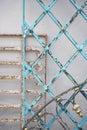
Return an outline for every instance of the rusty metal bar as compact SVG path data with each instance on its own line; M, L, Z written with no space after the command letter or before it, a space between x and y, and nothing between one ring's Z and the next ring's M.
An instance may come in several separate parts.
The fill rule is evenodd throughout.
M0 109L4 109L8 108L15 109L19 108L20 110L20 119L15 118L11 119L8 118L0 119L0 122L9 122L7 123L12 122L19 122L20 120L20 128L21 130L22 122L22 118L21 114L22 116L22 111L21 111L23 104L21 102L22 93L21 88L22 88L20 85L20 91L14 90L16 91L8 90L0 90L0 94L10 94L15 95L13 94L17 95L15 94L20 94L20 105L11 105L13 104L9 105L5 105L7 104L2 105L1 103L0 108ZM11 46L13 47L0 47L0 51L3 52L1 51L11 52L9 51L13 52L12 51L16 52L20 52L22 55L22 47L15 47ZM12 79L16 80L20 80L21 82L21 77L22 79L21 75L17 76L19 75L0 75L0 80L14 80ZM33 47L28 47L26 48L26 52L33 52L31 53L35 52L37 56L38 57L42 50L42 48L35 46ZM21 66L22 64L22 62L14 61L0 61L0 65L16 65ZM20 34L0 34L0 38L3 37L3 38L8 37L20 37L21 39L22 35ZM26 94L34 94L38 95L41 93L37 90L38 91L32 90L27 89L26 92ZM38 63L35 69L35 70L39 72L40 71L42 70L42 64ZM34 112L35 111L39 110L41 107L39 104L33 107ZM29 78L29 80L33 80L34 79L33 76L30 75L26 77L27 81ZM34 61L27 61L28 64L32 65ZM46 35L38 35L41 37L45 38ZM30 35L31 38L34 36Z
M0 47L0 51L20 51L22 50L18 47Z
M20 66L22 64L20 62L14 61L0 61L0 65L16 65ZM39 72L42 70L42 64L40 62L36 65L38 66L34 69ZM32 65L34 61L27 61L28 64Z
M3 104L5 105L1 104L0 103L0 108L20 108L20 105L13 105Z
M18 91L6 90L0 90L0 94L20 94L20 92Z
M31 94L35 94L40 95L40 92L35 90L26 90L26 93Z
M19 91L15 90L17 91L7 90L0 90L0 94L20 94L20 91ZM38 94L39 96L40 92L39 91L31 90L27 89L26 92L26 93L31 94Z
M23 34L0 34L0 37L20 37L21 39L22 35ZM38 36L45 38L46 36L46 34L39 34ZM34 36L30 34L29 37L32 38Z
M20 79L20 76L12 76L6 75L8 76L0 76L0 80L7 79Z
M6 122L10 123L9 122L15 123L13 122L20 122L20 119L14 118L15 119L3 118L5 119L0 119L0 122L4 122L2 123Z
M10 62L6 61L0 61L0 65L21 65L21 63L20 62L12 61L8 61Z
M17 47L0 47L0 51L21 51L21 48ZM37 48L31 47L30 48L28 47L27 46L26 51L32 52L36 52L40 53L41 52L41 48Z
M1 76L0 74L0 80L8 79L9 80L13 79L16 80L20 80L21 78L20 74L19 76L11 76L13 75L9 76L11 75ZM33 80L34 79L33 76L30 75L26 77L27 81L29 79Z

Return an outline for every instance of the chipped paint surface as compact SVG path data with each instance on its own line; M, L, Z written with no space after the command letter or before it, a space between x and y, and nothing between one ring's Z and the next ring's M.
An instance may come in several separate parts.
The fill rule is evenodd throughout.
M70 81L74 86L78 85L78 84L72 75L68 72L67 73L67 69L77 57L80 53L84 59L87 60L87 55L83 48L85 48L87 44L87 40L84 39L84 42L80 45L76 42L72 36L67 30L79 14L80 14L85 21L87 21L87 16L85 12L83 10L86 6L87 5L87 1L82 4L81 6L73 0L69 0L69 1L76 9L76 11L72 17L68 20L64 26L60 23L60 22L54 15L51 11L51 8L58 2L57 0L53 0L48 6L45 5L45 1L39 0L37 0L37 2L44 11L35 21L32 25L28 25L30 24L26 21L25 13L26 9L25 3L26 4L25 0L22 0L23 10L23 24L22 28L23 34L23 44L22 57L23 55L22 62L23 62L22 67L22 75L23 79L22 86L22 92L23 94L22 101L24 105L23 108L23 117L22 115L23 123L24 126L23 129L24 130L30 121L26 123L27 115L30 113L37 119L41 122L41 126L45 129L50 129L51 127L59 116L64 112L69 118L76 126L77 128L75 129L79 129L80 124L79 123L74 117L67 109L67 107L70 103L70 102L72 99L74 104L75 102L75 97L78 93L82 93L81 89L80 89L76 87L74 89L75 92L70 96L68 101L65 102L65 104L62 104L61 99L60 97L57 97L57 101L60 103L58 104L60 108L57 113L49 122L45 123L38 115L40 113L35 113L33 110L33 106L37 104L41 99L45 93L49 95L51 98L55 99L56 95L55 96L51 90L51 88L56 81L60 78L62 74L65 74ZM35 73L34 68L42 59L46 54L50 54L49 55L56 64L60 67L60 71L56 73L53 77L49 82L45 84L39 77L38 74ZM47 45L43 42L41 38L35 33L34 29L38 24L44 17L46 15L48 15L53 22L55 23L56 27L60 29L59 33L58 34L54 36L53 40ZM53 53L50 48L52 48L52 47L55 43L63 34L69 41L76 49L76 50L73 54L67 61L65 64L66 65L62 65L60 61L58 59ZM31 33L33 36L37 41L43 48L43 50L40 55L34 62L31 66L27 64L27 62L25 58L26 57L26 53L25 50L27 42L26 43L27 35L28 37ZM26 93L25 95L26 88L25 79L27 75L32 75L35 79L40 85L43 89L43 90L37 98L30 104L26 102ZM74 109L78 115L82 118L83 116L80 106L79 106L77 110L76 105L75 103L74 105ZM81 129L84 124L83 120L81 123L82 123ZM82 95L86 98L86 93ZM64 92L64 94L68 93L69 92ZM83 84L82 86L78 86L80 87L84 86ZM26 71L25 73L25 69L26 67ZM27 107L27 111L26 109ZM29 109L29 113L28 111Z
M3 45L3 44L4 43L0 44L0 51L3 57L1 61L0 59L0 69L6 68L7 70L2 71L2 74L0 71L0 83L3 83L3 85L8 87L6 87L0 86L0 96L3 100L3 95L6 101L7 100L8 100L7 102L3 101L2 105L0 102L0 113L2 112L4 116L5 114L3 112L4 111L8 113L6 113L7 115L5 116L0 118L0 123L8 123L10 127L10 123L14 123L14 124L18 122L19 126L20 124L20 130L21 128L22 119L21 117L22 113L21 108L22 110L21 100L22 96L21 89L22 86L21 85L22 78L21 74L22 60L21 62L22 54L22 49L21 45L22 35L2 34L4 35L0 35L0 38L2 38L2 41L6 41L5 40L10 43L7 47L7 44ZM27 60L27 65L32 65L34 62L34 56L36 57L41 54L42 49L41 47L36 45L36 44L33 46L30 45L30 43L35 42L33 36L31 35L28 44L29 42L29 46L25 50L27 54L30 57ZM30 95L32 99L34 97L40 95L41 91L39 88L39 84L36 81L32 75L29 75L25 77L26 82L31 82L32 87L28 87L26 90L26 94L29 98ZM45 82L45 58L44 60L36 65L34 71L40 73L43 71L42 76ZM41 107L41 105L40 104L36 104L33 108L34 111L38 111ZM21 112L17 114L19 115L15 117L15 112L11 115L12 117L10 118L10 110L12 111ZM12 42L16 39L18 39L20 40L20 42L17 40L16 47L15 45L15 41L14 44ZM45 42L45 35L39 35ZM16 54L20 56L18 57L17 55L14 61L13 55ZM14 72L16 71L16 73L11 74L10 69ZM16 101L18 100L18 104L14 104L14 100ZM9 56L13 58L11 60L7 59ZM9 38L13 37L13 40L11 41L10 42ZM10 98L12 98L12 102L9 102L9 97ZM6 57L5 58L5 53L10 55ZM38 89L39 90L35 90L35 85ZM11 88L9 88L10 84L11 82ZM7 82L8 82L8 86L7 86ZM20 101L18 98L20 97ZM16 84L18 87L17 89ZM17 58L21 57L20 58L20 59ZM19 85L17 85L18 82ZM18 97L17 98L17 99L14 98ZM31 54L31 58L30 56ZM15 67L15 71L14 69ZM32 88L33 86L34 88ZM17 72L18 71L20 72ZM27 84L28 86L28 83ZM15 88L16 87L16 90ZM45 101L45 98L44 99Z
M21 51L21 46L17 46L22 40L15 40L15 38L22 39L21 34L0 34L0 69L1 67L0 74L0 106L1 104L0 113L0 129L10 129L15 130L16 128L10 126L16 124L16 122L21 124L21 122L24 127L25 122L34 117L34 118L29 124L25 126L29 127L34 120L36 124L39 122L39 129L47 130L53 129L66 130L73 129L73 123L76 128L74 128L75 130L82 129L86 126L87 120L85 106L87 98L87 88L86 90L87 85L79 84L85 80L87 74L86 69L87 63L85 67L84 65L87 61L87 41L84 37L86 36L85 31L86 33L86 27L87 15L86 13L87 1L81 0L76 1L74 0L63 1L59 0L34 0L36 1L28 0L22 0L27 3L23 3L24 8L23 13L23 23L24 23L22 27L23 31L23 41L24 45L24 49L23 54ZM0 5L0 19L1 17L0 24L0 31L3 33L19 33L18 28L20 28L20 21L22 20L17 20L17 18L20 19L21 10L19 0L15 0L14 2L10 1L7 2L3 0ZM17 118L15 117L12 119L7 116L9 118L2 119L2 115L1 111L3 112L5 117L6 112L8 113L7 107L12 111L14 106L16 111L16 107L15 105L19 104L20 102L20 115L23 115ZM45 72L45 82L44 79L44 72L46 68L46 65L44 65L43 59L47 54L47 72ZM12 97L16 97L20 94L20 101L14 104ZM23 73L24 78L21 84L21 66L24 68ZM28 11L27 16L30 10L31 11L29 15L29 19L25 19L25 13ZM47 34L48 38L46 46L46 40L44 40L46 36L40 35L37 34ZM21 53L24 57L24 62L21 61ZM73 110L73 107L77 107L75 105L81 106L77 109ZM10 97L10 101L8 106L8 96ZM25 7L29 7L29 10L26 11ZM58 106L58 108L54 108L56 103ZM32 45L27 46L28 43L32 43ZM80 97L81 95L81 102L78 101ZM9 13L9 9L12 9L11 13ZM69 119L65 120L65 115ZM62 94L58 95L58 91L60 94L62 90ZM54 100L51 105L51 99ZM72 86L76 86L73 90ZM67 108L71 107L71 111ZM13 112L10 116L14 116ZM3 21L3 18L8 20ZM47 75L47 83L46 80L46 73ZM20 87L24 84L23 88ZM5 105L2 104L6 101ZM17 25L19 21L19 27ZM36 40L30 40L34 38ZM78 60L80 56L81 60ZM45 99L47 95L47 101ZM47 107L47 103L50 102ZM27 6L24 4L28 3ZM82 80L80 80L80 75L81 77ZM84 74L83 70L85 72L85 76ZM69 88L67 91L67 86ZM21 98L22 97L22 102L21 103ZM28 127L24 129L29 129ZM75 63L78 62L78 65ZM77 119L78 116L79 122ZM78 74L76 73L78 70ZM8 124L9 128L7 128ZM84 69L81 68L84 67Z

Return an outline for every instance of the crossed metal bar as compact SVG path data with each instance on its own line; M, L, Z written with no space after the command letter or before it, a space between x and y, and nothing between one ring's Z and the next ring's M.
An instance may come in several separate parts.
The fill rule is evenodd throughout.
M47 125L46 123L44 127L46 128L50 128L54 122L54 120L55 122L57 118L61 115L62 111L64 111L68 113L69 115L69 116L73 122L78 126L79 126L80 129L82 125L83 122L83 126L85 121L86 123L86 119L84 118L83 117L84 122L81 121L81 126L80 123L79 123L73 118L71 118L72 116L66 109L66 108L69 104L69 101L70 103L73 99L74 101L75 96L80 92L81 92L84 87L87 83L87 78L84 82L78 85L68 89L69 90L67 90L56 96L56 97L51 100L37 112L33 115L33 117L29 119L23 128L23 130L24 130L25 127L26 129L27 124L31 122L37 115L39 115L40 112L47 106L54 101L56 101L56 102L59 106L59 102L61 106L62 105L62 107L61 108L53 118ZM63 95L66 94L71 91L75 89L76 88L77 88L75 94L74 92L71 96L64 105L65 106L63 106L60 101L59 98L60 96L62 98ZM87 100L87 95L86 98Z
M22 55L23 57L22 62L23 60L22 65L23 70L22 73L22 88L23 92L22 93L23 111L23 126L26 122L26 118L30 111L34 116L35 113L32 108L36 105L38 101L42 98L45 93L47 93L52 97L50 98L55 98L55 96L50 90L50 88L57 79L64 73L74 85L78 85L78 84L75 80L67 71L67 69L71 63L72 63L79 53L83 56L86 61L87 59L87 55L84 51L83 49L85 48L87 44L87 40L86 40L80 45L78 44L68 32L67 29L79 14L81 14L85 21L86 20L87 22L87 16L85 12L83 10L86 6L87 5L87 1L81 6L80 6L73 0L69 0L71 3L77 10L73 16L68 21L63 28L62 24L58 21L58 20L53 14L50 10L56 4L57 0L53 0L48 7L44 4L42 0L36 0L39 5L44 9L44 11L36 20L31 26L26 22L25 17L25 0L22 0L23 6L23 28L22 26L23 34L23 44ZM44 84L42 80L39 77L34 71L33 69L38 63L47 53L48 53L55 63L59 66L60 70L53 78L51 81L46 84ZM50 17L60 30L60 31L53 39L49 44L50 45L45 45L45 44L40 38L33 30L39 22L43 19L46 14ZM63 33L75 47L77 50L66 63L64 66L62 65L58 59L53 53L50 49L55 43L62 35ZM31 66L28 65L26 61L26 39L29 34L32 34L34 37L38 42L44 49L42 53L40 55L34 62ZM26 101L26 93L25 95L26 89L25 80L28 75L30 75L31 74L41 86L43 89L43 90L36 100L35 100L30 104L29 105ZM57 115L47 124L43 121L41 119L41 125L42 123L43 127L49 129L54 122L57 117L64 111L66 114L74 123L79 124L74 117L68 112L66 108L69 104L69 102L66 102L63 106L60 102L60 108L61 108L58 113L60 114L58 115ZM86 98L86 93L81 91L82 95ZM82 124L81 126L83 125L82 122L85 122L86 119L84 118L80 124ZM76 130L79 129L79 125L78 125L76 129ZM73 96L73 95L69 98L71 99ZM40 117L35 117L38 118Z

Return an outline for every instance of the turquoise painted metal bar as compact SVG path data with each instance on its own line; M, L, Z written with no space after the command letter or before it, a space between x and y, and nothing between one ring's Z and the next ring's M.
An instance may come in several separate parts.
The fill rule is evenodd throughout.
M54 77L46 86L49 88L60 76L67 68L73 61L79 53L79 51L76 51L68 61L62 68Z
M59 73L55 76L54 77L52 81L48 83L46 88L45 91L45 93L47 89L48 90L50 86L51 84L52 86L53 81L52 83L53 80L58 78L59 77L60 77L60 75L62 72L63 74L64 69L61 70L63 71L60 71L60 73ZM79 53L79 51L76 51L72 57L70 59L66 64L65 63L66 67L69 65L69 63L73 61L73 57L74 59ZM38 101L33 101L35 102L31 105L34 106L37 102ZM53 98L54 98L54 95L49 95ZM40 99L40 95L38 98ZM65 67L64 66L64 68L65 68ZM38 80L37 79L37 81L38 81ZM44 92L43 93L44 95ZM41 93L41 95L42 95L42 94ZM57 76L57 75L58 75L58 76Z
M48 125L50 128L56 120L62 113L63 112L61 108L58 111L54 118L51 119L49 122ZM64 108L66 108L69 104L71 100L73 100L74 98L79 92L76 92L74 97L74 94L71 95L71 97L68 99L67 102L64 104ZM79 89L82 90L83 87L84 87L84 84L79 86ZM77 126L78 124L76 124ZM77 123L77 122L76 123Z
M26 40L24 36L24 29L25 15L25 0L22 0L22 12L23 10L22 15L23 13L22 17L23 15L22 19L23 23L21 24L23 24L22 29L23 34L22 37L23 41L22 42L22 122L23 120L22 127L23 127L26 121L25 110L25 109L24 105L26 92L25 87L25 79L24 75L25 67L24 63L25 59L25 51L26 47L25 43L26 45Z
M69 0L73 5L79 12L83 17L86 21L87 20L87 16L85 12L84 14L84 12L80 6L79 7L79 3L78 5L75 0ZM87 1L86 2L87 4Z
M33 30L38 23L43 19L46 14L44 11L35 21L30 27L28 26L27 30L30 29L28 30ZM55 5L58 0L53 0L48 7L48 11L49 10ZM28 25L27 24L27 22L24 22L25 25L24 26ZM29 35L30 31L29 33L26 35Z
M80 129L85 130L82 128L83 126L87 121L87 117L86 115L78 125L77 127L79 128L75 128L75 130L79 130Z
M61 29L65 35L77 49L80 50L81 53L84 58L87 59L87 55L82 51L84 50L81 50L81 48L73 38L67 31L62 28L63 26L62 25L56 18L47 8L44 3L40 0L37 0L37 1L41 6L47 13L57 26L57 28L58 26L60 30Z
M46 92L48 94L54 99L56 95L53 94L50 89L56 80L64 73L68 78L74 85L78 85L78 84L72 76L67 71L67 69L77 56L80 54L84 57L85 60L87 60L87 56L86 51L85 53L83 49L86 47L87 43L87 40L86 40L80 45L78 44L68 32L67 29L79 14L81 14L84 19L87 20L87 16L83 10L86 6L87 5L87 1L82 4L84 5L80 6L73 0L69 0L72 4L77 10L77 11L68 21L63 28L62 24L58 21L58 20L53 14L50 10L56 4L58 0L53 0L47 7L42 0L36 0L37 2L44 10L42 13L35 21L31 26L26 22L25 15L25 0L22 0L22 7L23 13L22 11L23 17L22 16L23 23L22 30L23 34L23 38L22 53L22 99L23 109L22 113L23 126L25 125L27 117L27 116L30 112L33 116L35 113L32 108L34 107L43 96ZM44 84L44 83L34 71L34 68L39 62L48 52L49 55L56 64L60 67L60 71L56 73L56 75L46 84ZM47 13L52 20L57 26L60 30L60 31L47 46L45 44L40 38L33 30L44 17ZM58 59L53 53L50 49L55 43L62 35L63 33L68 39L75 47L77 50L66 63L64 66L61 63ZM54 118L53 118L47 123L46 123L37 115L36 114L36 119L39 119L41 124L44 129L50 130L51 127L55 121L62 113L63 111L70 119L71 121L75 123L77 128L74 130L76 130L83 126L87 120L87 115L79 124L77 121L70 113L71 112L67 111L67 107L69 104L71 99L72 101L79 92L87 99L87 95L85 91L82 90L82 89L84 85L80 85L80 91L75 93L71 95L68 101L63 105L62 104L62 103L59 104L60 108ZM34 62L31 66L28 65L26 61L26 39L28 35L30 35L31 33L38 42L44 49L42 53L40 55ZM31 74L34 78L40 85L43 89L39 96L30 104L29 105L26 101L26 87L25 80L28 75L30 75Z

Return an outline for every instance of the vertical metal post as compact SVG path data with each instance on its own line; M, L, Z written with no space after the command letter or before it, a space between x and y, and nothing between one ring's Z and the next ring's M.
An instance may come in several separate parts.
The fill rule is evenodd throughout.
M25 112L24 104L25 100L26 93L25 82L24 72L25 70L25 65L24 64L26 56L25 55L26 51L25 53L26 49L26 37L24 32L25 30L24 26L25 18L25 0L22 0L22 22L23 20L22 27L22 127L23 127L26 121Z

